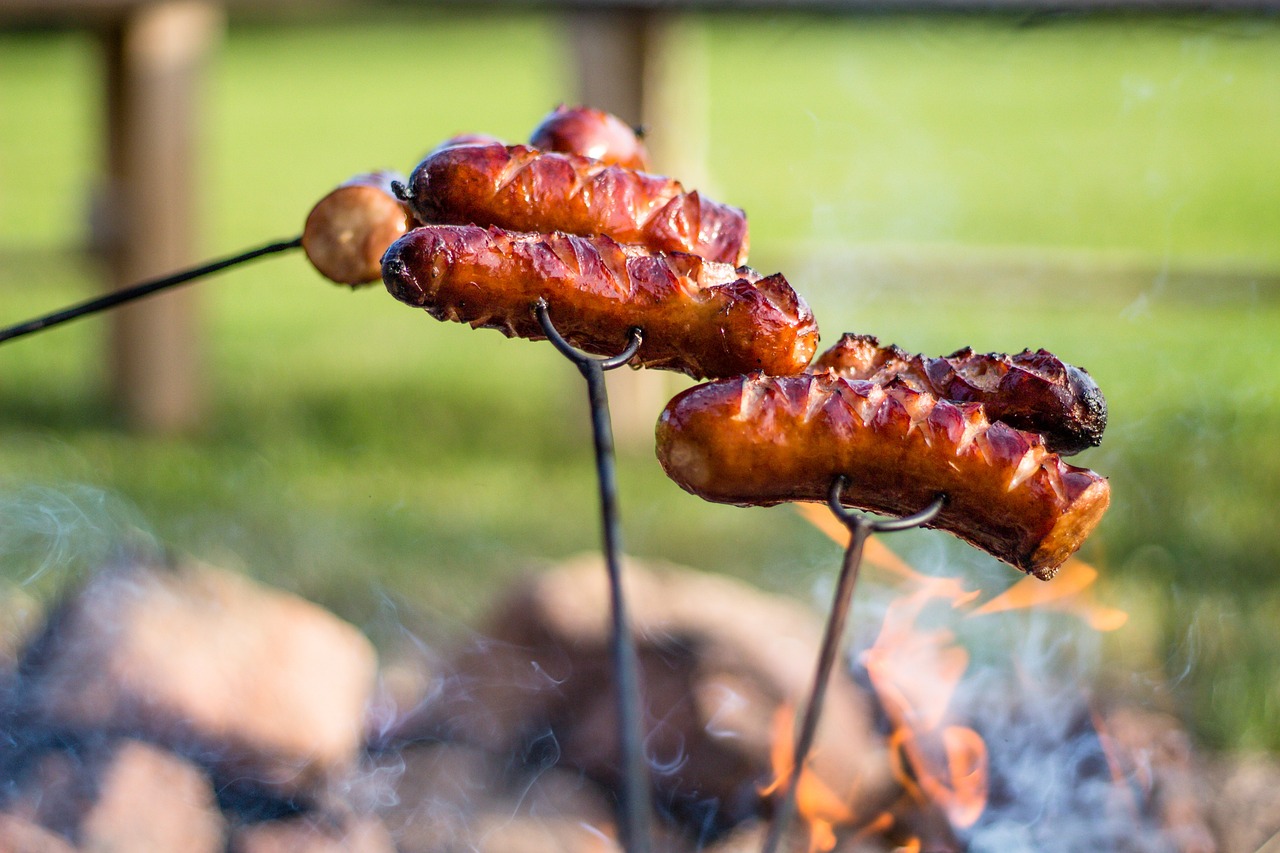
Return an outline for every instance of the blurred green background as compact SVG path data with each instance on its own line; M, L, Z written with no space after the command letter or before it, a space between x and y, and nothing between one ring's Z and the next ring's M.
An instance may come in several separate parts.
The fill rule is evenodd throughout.
M1113 508L1082 554L1104 570L1103 600L1133 611L1133 621L1112 640L1111 681L1178 709L1208 746L1280 748L1280 575L1280 445L1280 168L1280 21L1233 16L823 16L722 14L688 18L682 32L704 46L709 101L708 192L749 211L755 268L782 271L813 305L828 344L850 329L929 354L1044 346L1093 372L1111 403L1105 444L1078 459L1112 478ZM116 532L134 524L165 545L306 593L366 627L392 609L445 636L473 618L504 580L534 564L598 546L595 494L579 376L548 347L436 322L372 289L353 292L326 284L294 253L203 283L211 405L201 430L185 438L143 439L120 429L105 404L102 319L87 320L0 348L0 549L8 582L43 596L104 554ZM298 233L310 205L345 177L374 167L410 169L423 152L453 132L481 131L520 141L555 102L575 100L561 20L547 13L414 15L405 10L311 23L233 20L212 72L207 123L203 251L210 257ZM94 42L80 32L0 32L0 325L92 295L97 267L82 250L89 195L99 168L100 92ZM788 509L747 510L703 504L667 482L647 445L623 450L620 475L625 544L630 552L738 575L768 588L809 596L836 572L839 551ZM892 540L930 571L965 572L995 587L1017 578L946 535L920 532Z

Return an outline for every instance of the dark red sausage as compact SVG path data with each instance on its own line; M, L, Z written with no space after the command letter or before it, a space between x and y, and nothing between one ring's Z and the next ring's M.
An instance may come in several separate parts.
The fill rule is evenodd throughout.
M748 249L747 221L742 210L708 200L695 191L687 193L678 181L569 154L542 152L526 146L460 145L433 153L414 169L406 199L420 221L437 224L472 224L528 232L564 232L582 236L605 235L621 243L639 245L657 252L685 252L736 266L745 263Z
M743 505L771 505L786 501L824 501L835 476L843 474L850 480L842 499L852 507L901 516L923 509L942 493L948 499L931 526L949 531L1026 572L1047 579L1079 547L1106 511L1110 493L1108 480L1091 471L1071 466L1045 448L1039 437L987 419L980 404L950 402L895 382L887 384L843 379L832 373L770 377L756 374L699 385L678 395L664 410L657 428L657 455L666 472L683 488L710 501Z
M540 150L574 154L639 171L649 171L648 151L639 134L628 124L612 114L601 110L583 106L572 107L561 104L545 117L530 136L530 145Z
M835 345L820 355L809 371L814 373L830 369L849 380L863 379L883 383L896 379L913 387L950 401L982 403L988 419L1040 434L1051 451L1067 456L1099 444L1107 421L1107 406L1102 392L1086 371L1066 363L1046 350L1025 350L1019 354L977 353L968 347L945 357L929 358L908 353L896 346L882 346L874 336L846 334Z
M392 182L404 182L403 175L382 171L356 176L329 193L314 206L307 218L302 238L302 248L317 271L334 282L356 286L378 281L381 273L380 259L387 247L416 223L405 204L396 197L391 188Z
M780 274L764 277L746 267L736 268L682 253L660 254L621 244L606 236L586 238L559 233L533 234L470 226L428 226L413 230L392 244L383 259L383 278L389 291L399 300L424 308L434 317L502 331L506 335L537 339L544 337L531 309L537 299L546 298L556 329L575 346L598 354L615 354L624 347L634 326L644 330L643 344L631 364L680 371L695 377L720 377L756 370L772 373L794 373L803 370L816 348L818 330L811 311Z

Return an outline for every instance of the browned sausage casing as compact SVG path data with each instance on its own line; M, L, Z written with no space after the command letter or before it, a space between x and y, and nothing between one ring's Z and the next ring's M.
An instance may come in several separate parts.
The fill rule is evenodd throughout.
M914 388L951 401L982 403L988 419L1040 434L1049 450L1066 456L1099 444L1107 421L1107 406L1101 390L1086 371L1066 363L1044 349L1010 355L994 353L980 354L967 347L946 357L930 358L908 353L896 346L882 346L874 336L847 334L818 357L809 371L815 373L830 369L849 380L871 380L881 384L897 378Z
M1109 504L1109 482L1094 472L1072 466L1046 450L1038 436L987 420L980 405L945 401L901 383L851 382L828 373L782 377L746 376L696 386L677 396L664 410L657 427L657 456L668 474L687 491L711 501L744 505L770 505L793 500L824 501L835 476L844 473L850 480L843 497L845 504L893 516L913 513L927 506L939 493L948 496L941 513L930 525L950 532L1026 572L1047 580L1093 529Z
M574 154L639 171L649 171L647 148L634 128L613 114L601 110L583 106L572 107L561 104L542 120L530 137L530 145L541 150Z
M653 251L690 253L735 266L746 262L749 232L744 211L703 198L698 192L688 192L676 181L574 155L539 151L527 146L493 144L450 147L424 158L410 178L407 202L422 222L445 224L473 224L530 232L560 231L583 236L606 235L621 243L641 245Z
M720 377L756 370L772 373L794 373L804 369L816 348L817 328L811 311L780 274L763 277L749 269L714 263L690 254L657 254L601 236L590 238L561 234L528 234L474 226L424 226L410 232L390 246L383 260L383 277L389 291L399 300L425 309L434 317L502 331L506 335L537 339L544 337L531 308L537 299L546 298L555 328L572 344L589 352L614 355L624 347L634 326L644 330L643 342L631 365L677 370L695 377Z
M403 182L403 176L394 172L381 171L356 176L330 192L315 205L307 217L302 238L302 246L309 260L320 273L334 282L355 286L378 281L381 273L380 258L388 246L416 223L408 209L393 193L391 182Z

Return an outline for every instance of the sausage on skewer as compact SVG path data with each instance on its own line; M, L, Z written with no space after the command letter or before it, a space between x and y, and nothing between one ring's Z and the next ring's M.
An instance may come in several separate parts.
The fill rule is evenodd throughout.
M744 211L703 198L697 191L688 192L675 180L604 163L581 156L536 150L527 146L493 144L450 147L428 156L414 171L402 196L420 222L438 224L471 224L530 232L560 231L581 236L605 235L621 243L639 245L656 252L685 252L737 266L747 261L748 229Z
M403 176L392 172L381 171L356 176L330 192L313 207L307 218L302 237L302 246L309 260L320 273L332 281L354 287L378 281L381 273L380 258L390 244L417 224L405 204L396 197L390 184L403 181Z
M812 357L819 333L811 311L780 274L765 277L746 267L736 268L684 253L660 254L621 244L606 236L581 237L559 233L529 234L475 226L428 225L415 229L391 245L383 259L382 277L393 297L426 310L433 316L535 340L545 337L531 310L537 298L545 299L557 329L571 344L590 352L609 355L623 348L633 327L643 330L643 342L631 364L684 372L693 377L721 377L756 370L772 373L799 373Z
M988 419L1042 435L1047 449L1062 455L1070 455L1099 444L1107 421L1106 400L1088 372L1066 363L1046 350L1025 350L1019 354L977 353L968 347L945 357L929 358L908 353L896 346L882 346L874 336L845 334L836 344L817 357L809 372L816 373L831 370L847 380L868 380L883 384L895 378L916 389L950 401L982 403Z
M561 104L542 120L530 137L530 146L541 150L579 155L637 171L649 171L648 151L639 133L620 118L605 111L583 106L572 107Z
M861 509L893 515L913 514L944 493L945 506L930 525L950 532L1026 572L1047 580L1082 543L1109 506L1109 483L1099 474L1069 465L1045 448L1039 437L987 419L980 404L949 402L895 380L885 385L822 373L779 377L752 375L699 385L680 394L665 408L657 427L657 455L665 470L682 488L710 501L743 505L770 505L793 500L824 501L835 477L842 474L850 480L841 500Z

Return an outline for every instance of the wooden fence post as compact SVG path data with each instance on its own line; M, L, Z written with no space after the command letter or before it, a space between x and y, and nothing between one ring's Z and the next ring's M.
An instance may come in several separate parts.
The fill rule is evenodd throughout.
M127 11L105 28L103 38L107 93L108 159L107 223L111 285L116 288L171 271L196 260L195 210L198 187L195 164L199 147L198 118L204 66L222 31L222 12L216 5L198 0L176 0L142 5ZM202 415L200 339L196 292L180 289L113 311L109 362L113 402L131 427L150 432L174 432L192 427Z
M705 99L706 75L700 39L683 23L680 13L642 9L578 9L569 14L569 27L576 63L579 102L610 111L630 123L644 127L655 172L672 175L690 188L703 188L707 120ZM652 445L656 419L669 398L688 383L675 374L662 371L617 370L607 374L615 437L620 446L634 448Z

